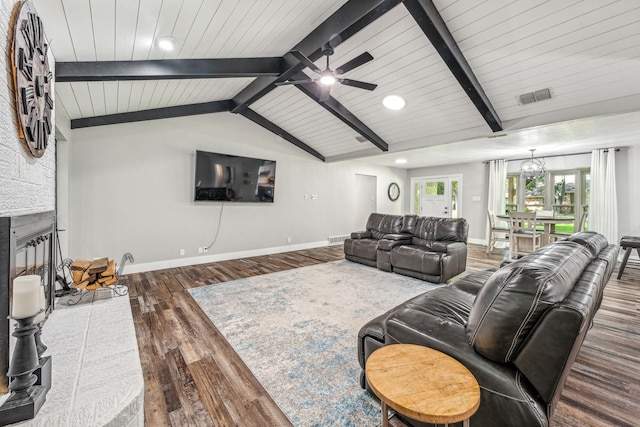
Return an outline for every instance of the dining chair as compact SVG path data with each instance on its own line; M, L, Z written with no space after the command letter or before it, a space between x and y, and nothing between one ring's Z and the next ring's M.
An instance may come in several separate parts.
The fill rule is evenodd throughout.
M541 243L543 231L536 228L536 212L510 212L510 233L509 237L510 241L510 257L513 259L520 257L522 255L535 251L541 247Z
M576 232L586 231L585 230L586 221L588 217L588 210L582 213L578 227L573 233L567 232L555 232L549 233L549 241L551 242L563 239L568 237L572 234Z
M554 211L552 210L538 210L540 211L536 211L536 218L553 218L554 216ZM537 226L538 230L544 231L545 226L543 225L545 224L538 223Z
M487 212L489 224L489 241L488 241L486 253L491 252L495 246L496 242L509 242L510 227L500 227L496 226L495 216L492 210L488 209Z

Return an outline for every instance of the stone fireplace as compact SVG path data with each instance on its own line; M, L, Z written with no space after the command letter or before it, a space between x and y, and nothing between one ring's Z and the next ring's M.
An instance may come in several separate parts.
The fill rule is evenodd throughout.
M55 211L50 211L39 213L6 217L0 217L0 395L8 393L8 379L6 374L8 370L10 353L9 343L10 331L10 321L6 318L10 313L10 309L12 297L12 283L14 278L23 275L36 274L41 276L45 287L46 310L49 314L54 308L56 270L55 249L56 238L55 227Z

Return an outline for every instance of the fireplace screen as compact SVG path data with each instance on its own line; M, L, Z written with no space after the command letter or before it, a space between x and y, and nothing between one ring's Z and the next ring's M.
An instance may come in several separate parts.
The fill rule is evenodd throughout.
M10 313L12 294L12 282L15 277L34 274L41 276L45 290L46 309L48 314L53 309L55 285L55 211L10 217L0 217L0 394L8 393L8 379L6 375L9 361L9 321L7 317Z

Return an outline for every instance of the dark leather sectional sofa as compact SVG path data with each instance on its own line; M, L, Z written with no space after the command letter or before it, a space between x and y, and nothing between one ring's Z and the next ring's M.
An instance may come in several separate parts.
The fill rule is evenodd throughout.
M373 213L368 218L365 231L354 232L344 243L345 259L378 268L385 271L391 271L436 283L442 283L463 272L466 268L468 225L466 219L452 219L429 217L421 217L414 215L392 215Z
M470 424L475 427L528 426L549 426L551 417L558 402L567 376L602 300L603 290L616 264L619 248L609 244L602 235L591 232L581 232L542 248L497 270L472 273L451 283L418 296L373 319L363 326L358 337L358 358L362 368L361 385L365 387L364 367L367 359L376 349L389 344L404 343L423 345L449 354L467 367L476 377L481 389L481 403ZM423 426L428 424L411 421L415 425Z

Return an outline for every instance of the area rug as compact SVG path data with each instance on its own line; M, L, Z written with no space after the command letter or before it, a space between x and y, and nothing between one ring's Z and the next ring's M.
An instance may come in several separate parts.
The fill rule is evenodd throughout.
M380 404L359 386L360 368L357 355L357 334L361 327L368 321L410 298L439 286L427 282L402 276L344 260L196 288L188 290L195 300L233 347L294 426L375 426L380 424Z

